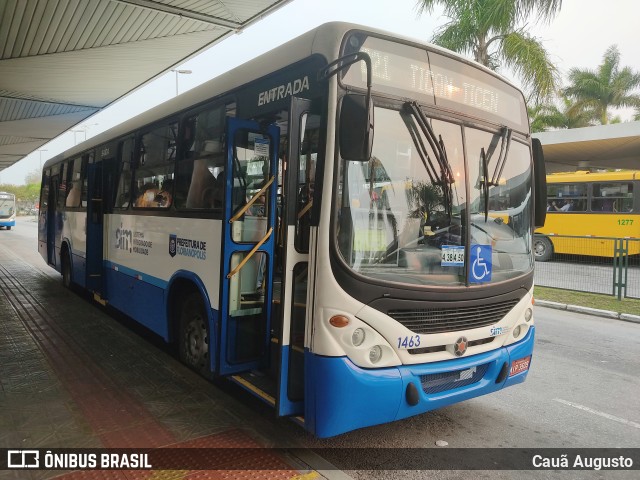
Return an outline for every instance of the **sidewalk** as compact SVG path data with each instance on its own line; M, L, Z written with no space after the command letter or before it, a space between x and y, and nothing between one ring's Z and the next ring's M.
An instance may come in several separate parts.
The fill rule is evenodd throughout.
M538 306L580 313L631 322L640 324L640 316L630 314L598 309L575 305L570 305L557 302L535 299L535 305Z
M105 479L184 478L263 478L298 479L327 478L344 479L349 477L309 450L295 456L297 443L278 428L277 421L252 410L213 384L186 368L141 332L135 333L80 296L63 288L58 277L35 267L38 255L12 235L10 240L0 244L0 412L0 448L19 449L42 449L61 448L78 449L129 448L147 450L159 448L193 449L226 449L225 465L233 465L233 470L199 471L195 469L179 471L101 470L68 472L51 470L12 470L0 472L2 478L42 480L55 477L67 479L101 478ZM294 449L284 453L279 448Z

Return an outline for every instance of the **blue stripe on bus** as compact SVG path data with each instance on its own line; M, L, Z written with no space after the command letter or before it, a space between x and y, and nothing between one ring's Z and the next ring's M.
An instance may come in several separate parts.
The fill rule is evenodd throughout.
M128 267L105 260L104 263L104 267L109 270L113 270L134 278L160 288L166 289L169 283L168 281Z
M179 270L173 273L171 279L167 281L109 261L104 261L104 275L106 279L107 290L104 297L111 305L159 335L167 342L173 341L171 327L167 318L167 291L172 283L177 279L187 279L195 285L207 305L211 305L211 300L202 280L194 273L186 270ZM215 341L219 316L219 312L210 307L207 310L211 338ZM214 372L217 366L215 355L211 355L211 368Z
M532 354L535 332L532 326L524 339L518 343L489 352L458 359L426 364L374 369L364 369L355 365L346 357L322 357L305 350L305 385L306 389L305 428L321 438L330 437L356 429L389 422L419 414L492 392L525 380L528 371L509 377L501 383L495 383L503 365ZM484 376L471 383L433 394L426 394L422 387L421 376L465 370L486 365ZM411 406L408 402L406 393L410 382L418 388L419 404Z
M142 280L138 279L134 270L128 268L126 273L124 267L118 266L118 270L113 268L105 268L104 272L107 288L104 298L115 308L134 319L139 323L148 328L168 341L170 332L166 317L165 298L165 289L167 282L163 282L165 287L158 285L157 278L154 284L148 281L153 277L144 274ZM112 267L112 263L106 262Z
M70 259L71 259L72 277L73 282L79 285L84 288L86 285L86 256L72 253Z

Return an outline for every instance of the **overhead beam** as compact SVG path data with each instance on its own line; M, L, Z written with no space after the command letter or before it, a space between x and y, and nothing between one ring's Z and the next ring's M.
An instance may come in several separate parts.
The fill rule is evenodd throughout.
M189 10L165 4L151 0L112 0L112 1L123 4L128 4L172 15L199 21L202 22L213 25L220 26L234 30L238 32L242 30L242 24L217 17L212 16L199 13Z

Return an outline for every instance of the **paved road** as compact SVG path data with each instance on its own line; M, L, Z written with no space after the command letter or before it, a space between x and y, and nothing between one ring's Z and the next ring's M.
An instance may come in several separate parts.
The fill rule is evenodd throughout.
M434 447L437 440L445 440L452 447L493 447L556 448L577 447L594 448L640 447L640 325L538 307L535 313L537 343L532 366L527 382L489 396L477 398L448 408L403 421L346 434L327 442L309 441L309 444L345 447ZM386 472L351 472L355 478L389 478ZM432 478L469 478L464 472L441 472ZM603 478L638 478L629 472L608 472ZM514 478L513 472L492 472L490 478ZM541 472L521 472L516 478L540 478ZM585 472L565 472L561 478L585 478ZM403 478L424 478L420 472L403 472ZM348 462L339 462L335 458L333 462L345 469L349 468Z
M412 471L358 470L354 468L362 456L368 456L374 461L382 455L375 448L386 447L404 448L421 447L434 448L438 440L448 442L448 448L469 447L567 448L572 447L598 448L639 447L640 440L640 325L538 307L536 311L537 343L532 366L527 382L497 393L406 420L353 432L328 440L315 440L289 421L270 419L274 430L292 437L308 447L333 447L335 453L325 453L327 459L356 478L417 478L462 479L473 477L492 479L531 478L556 478L554 472L514 472ZM558 474L564 479L599 478L637 478L637 472L594 472L575 471ZM4 234L25 235L24 245L35 244L35 224L20 225L10 232L0 231L0 243ZM272 414L263 405L240 392L231 390L239 402L268 418ZM37 268L59 277L38 257L30 255L28 259ZM363 448L355 457L352 451L345 456L343 448ZM406 455L415 455L407 449Z

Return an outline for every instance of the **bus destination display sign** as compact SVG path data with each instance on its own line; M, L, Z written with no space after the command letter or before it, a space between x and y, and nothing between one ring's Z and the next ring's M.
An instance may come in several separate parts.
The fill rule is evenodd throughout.
M359 49L370 56L372 63L372 77L374 90L401 96L417 97L423 102L456 109L469 109L470 114L499 118L516 127L523 127L527 125L527 119L522 110L523 100L517 90L506 85L480 69L437 53L398 43L391 42L375 37L367 37ZM351 85L364 87L366 83L366 67L363 61L359 67L350 68L343 78L344 82Z

